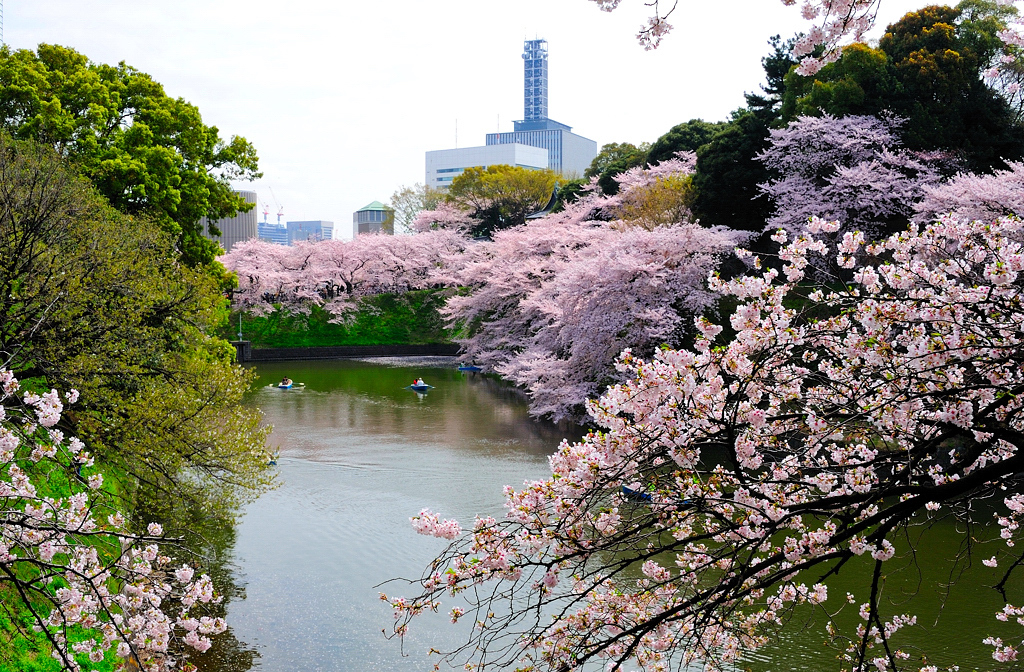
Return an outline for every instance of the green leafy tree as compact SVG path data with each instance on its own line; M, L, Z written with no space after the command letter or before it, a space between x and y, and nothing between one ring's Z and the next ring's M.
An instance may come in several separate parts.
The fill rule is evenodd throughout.
M600 175L613 165L624 160L633 164L629 167L642 164L650 147L649 143L642 143L639 147L629 143L609 143L602 146L600 150L584 173L584 178L588 179Z
M966 28L957 25L962 10L947 7L929 6L907 15L889 27L878 44L891 60L893 69L902 87L902 96L895 99L894 112L908 119L903 135L904 143L911 149L949 149L963 153L972 169L985 170L1001 164L1001 159L1012 160L1024 156L1024 129L1014 119L1004 99L984 83L978 72L990 52L977 28L980 24L977 15Z
M558 185L556 202L552 210L554 212L559 212L563 211L566 205L574 202L581 198L585 192L585 188L589 183L589 179L580 178L566 181Z
M709 123L699 119L693 119L675 126L655 141L651 146L646 158L647 165L651 165L674 157L678 151L695 151L700 147L708 143L714 135L728 125L728 122Z
M792 120L799 116L817 116L825 112L837 117L851 115L877 115L886 108L891 98L899 89L891 69L886 52L858 43L844 48L841 59L825 66L812 77L799 76L793 68L785 77L786 87L784 92L781 113L786 120Z
M434 210L444 199L444 191L419 183L409 186L401 186L392 194L389 203L395 214L395 224L407 232L412 231L414 222L418 213L424 210Z
M205 125L197 108L184 100L168 96L161 85L147 75L122 62L115 66L92 63L83 55L67 47L41 44L36 51L0 48L0 126L16 138L31 139L51 146L76 165L117 210L132 215L146 215L174 236L179 255L190 265L209 264L219 252L218 245L204 237L199 220L206 215L212 221L253 207L231 191L230 181L259 178L257 153L249 142L237 135L223 141L217 128Z
M1014 121L1018 124L1024 122L1024 54L1019 46L1004 43L999 37L999 32L1006 29L1019 13L1016 7L1010 4L1001 4L992 0L963 0L956 6L960 11L958 30L961 39L979 56L979 68L983 71L998 65L998 75L987 78L989 86L1007 101ZM1003 56L1013 57L1013 62L1003 62Z
M765 182L770 176L756 156L768 146L768 123L764 116L748 110L741 110L736 114L732 123L697 151L697 162L693 182L697 192L693 207L695 214L705 226L724 226L747 231L762 231L770 211L770 203L760 195L758 184Z
M267 429L261 426L260 414L239 404L253 376L233 363L233 349L227 342L205 335L224 318L226 304L216 279L204 269L188 267L176 258L172 236L148 218L128 216L113 209L50 148L0 136L0 259L0 355L4 364L23 379L47 387L81 390L80 403L65 417L107 470L122 475L127 497L143 490L163 492L182 506L211 517L230 517L236 505L273 484L264 447Z
M472 235L485 236L496 230L524 224L527 216L540 210L551 201L558 179L558 174L550 170L533 170L515 166L497 165L486 168L468 168L453 180L446 195L446 201L469 211L472 217L479 222L469 230Z
M772 51L760 60L765 73L766 81L760 85L761 93L746 93L745 97L748 109L773 123L780 117L783 98L786 90L786 76L798 63L792 55L792 50L797 39L796 37L783 41L780 35L774 35L768 41Z
M889 112L906 120L900 137L907 149L948 151L962 158L970 169L984 171L1024 155L1024 128L1004 97L985 83L980 73L1001 53L997 34L1011 13L981 0L971 0L955 8L932 5L910 13L888 27L876 50L858 43L845 48L840 59L807 78L791 72L787 75L782 118L788 122L801 115L877 115Z

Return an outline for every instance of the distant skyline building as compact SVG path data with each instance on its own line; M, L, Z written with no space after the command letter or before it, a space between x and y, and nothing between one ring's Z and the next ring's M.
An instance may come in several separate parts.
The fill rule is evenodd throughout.
M214 227L220 231L220 235L213 235L210 231L210 221L205 217L200 219L200 229L206 237L220 244L227 253L238 243L258 237L257 215L255 205L257 201L257 193L253 191L235 191L234 193L241 196L247 203L251 203L254 207L247 212L238 212L235 216L218 220L212 223Z
M289 245L288 231L287 226L265 221L258 223L258 237L267 242L283 245Z
M523 53L524 69L524 120L514 122L514 132L486 134L486 145L491 146L515 143L548 149L548 167L561 174L581 177L597 154L597 142L571 132L571 127L548 118L548 53L546 40L525 40Z
M361 234L383 233L393 235L394 229L395 213L393 209L378 201L374 201L353 213L353 239Z
M492 165L507 165L535 169L545 169L549 166L547 149L518 143L507 143L454 149L427 151L425 159L425 183L432 188L446 189L454 178L462 174L465 169L473 167L486 168Z
M333 237L334 223L330 221L320 220L309 220L307 221L290 221L286 223L286 227L289 245L303 241L331 240Z

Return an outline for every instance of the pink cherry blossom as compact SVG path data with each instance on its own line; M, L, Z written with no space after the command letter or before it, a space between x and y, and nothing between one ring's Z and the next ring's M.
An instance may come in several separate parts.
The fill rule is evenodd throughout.
M2 413L0 422L0 475L0 567L16 589L12 594L30 595L38 621L36 625L53 647L52 655L64 669L79 672L83 658L96 664L104 659L107 651L115 650L117 657L149 672L161 672L180 669L185 661L183 646L203 652L212 644L207 636L227 629L222 620L209 618L202 638L192 638L168 613L172 607L180 620L189 618L188 596L194 594L203 602L217 600L207 576L202 584L188 583L192 569L180 568L178 577L188 584L176 590L159 578L169 567L170 558L160 555L158 547L124 530L125 519L120 513L109 514L105 523L94 517L97 493L78 491L59 499L39 496L31 475L18 466L18 460L49 461L54 469L90 468L94 462L81 441L56 429L64 406L57 391L16 396L19 386L12 372L0 369ZM87 475L89 490L100 490L104 479L101 474ZM69 630L93 635L71 644L67 641ZM155 523L149 526L148 535L161 536L163 529ZM73 405L79 395L73 391L63 398ZM106 555L108 548L120 549L118 554Z
M913 669L899 638L918 619L881 599L882 577L913 526L929 524L925 512L951 502L950 515L967 519L976 513L961 503L977 498L998 502L997 524L1007 545L1019 539L1024 502L1016 480L1024 465L1024 395L1006 392L1024 387L1024 287L1018 279L996 283L991 268L1020 268L1024 223L1014 217L972 222L947 215L866 245L850 270L865 282L817 284L807 274L814 257L832 258L858 243L833 226L811 221L817 232L793 232L780 252L779 267L729 279L709 275L706 286L743 308L730 333L712 328L708 316L695 319L700 333L689 350L659 349L648 359L624 352L616 364L624 379L587 406L596 429L577 443L564 442L550 459L551 477L507 489L505 519L480 519L429 565L414 597L385 597L397 614L393 633L403 637L418 614L439 609L445 597L457 595L482 616L465 647L446 653L445 661L558 671L599 663L650 672L701 665L717 669L766 644L802 603L829 609L828 579L809 587L799 579L830 575L828 570L854 557L875 565L874 575L859 586L861 623L844 632L839 621L828 623L830 641L850 642L838 652L852 669ZM995 660L1014 660L1022 643L989 638ZM996 619L1024 619L1024 610L1008 604ZM439 516L431 513L422 526L436 526Z

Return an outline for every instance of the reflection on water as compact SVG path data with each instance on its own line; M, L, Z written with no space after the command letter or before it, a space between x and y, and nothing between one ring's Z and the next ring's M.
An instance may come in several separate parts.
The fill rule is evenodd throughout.
M279 449L280 488L247 507L231 552L220 559L245 592L231 598L227 608L233 638L222 638L200 669L210 672L276 671L427 670L427 649L456 647L465 638L443 615L424 617L414 624L404 652L380 632L390 624L390 609L378 600L379 584L396 576L415 577L444 546L444 541L415 535L408 519L425 506L467 524L475 514L500 514L503 484L514 485L549 474L546 460L562 438L578 439L580 430L531 421L520 395L498 381L445 368L406 368L346 361L261 364L262 386L287 376L306 387L292 390L258 387L251 398L276 428L270 442ZM959 664L963 670L991 668L991 649L980 644L985 635L1013 635L1012 623L1000 630L993 617L1003 604L991 585L997 581L996 571L980 571L980 557L974 557L972 570L961 577L951 561L966 534L951 524L940 524L917 542L919 568L894 558L888 565L884 601L891 613L918 612L919 626L909 631L910 652L920 661L920 645L939 666ZM792 622L776 644L744 659L738 667L763 672L789 670L839 670L835 650L825 647L823 621L809 611ZM867 561L850 565L829 581L829 609L839 608L849 590L858 600L840 619L844 625L856 624L856 607L867 598L864 587L870 571ZM436 388L421 396L406 388L418 376ZM955 583L943 610L942 595L934 586ZM1024 601L1018 584L1008 597L1017 605ZM404 594L400 585L388 584L388 593ZM908 603L919 583L923 590ZM986 548L984 558L998 549Z
M408 519L426 506L467 523L475 515L501 513L502 486L542 477L548 472L546 458L563 438L578 438L579 430L532 421L519 394L497 381L444 368L400 368L346 361L266 364L258 367L262 386L287 376L306 387L290 391L258 386L252 398L275 428L270 443L279 450L280 488L246 507L230 559L246 595L227 606L232 635L254 648L260 657L251 662L252 670L429 670L425 653L431 645L454 645L461 635L442 617L424 619L407 639L404 656L397 642L385 640L381 632L390 622L390 609L378 599L380 583L398 576L416 577L446 542L416 535ZM251 666L238 656L203 669L238 672ZM405 387L419 376L436 388L420 396ZM387 591L402 594L402 587L389 584Z

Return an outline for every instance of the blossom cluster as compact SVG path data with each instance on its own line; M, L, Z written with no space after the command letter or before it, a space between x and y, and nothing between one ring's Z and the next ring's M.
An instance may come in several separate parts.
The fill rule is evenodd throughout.
M624 352L617 365L628 378L588 406L598 430L576 443L564 443L550 459L552 477L507 489L505 519L480 519L427 568L414 598L387 597L396 612L395 634L404 635L416 614L438 610L444 596L460 595L480 618L467 646L448 654L449 662L519 664L530 669L568 670L601 660L653 672L699 663L715 669L766 643L799 604L820 610L850 669L905 670L910 656L897 641L916 615L883 613L880 578L910 526L946 506L1012 489L1024 464L1024 359L1023 222L1013 218L974 222L946 216L873 243L816 217L796 236L780 230L780 267L763 271L761 260L745 252L756 272L727 280L711 275L708 287L737 303L727 339L720 324L698 317L696 344L689 350L660 349L651 360ZM806 584L805 575L821 576L849 561L876 565L858 601L853 595L831 607L827 583ZM827 256L850 272L849 282L817 286L807 274L814 257ZM999 521L1008 544L1015 542L1024 512L1024 495L1008 494ZM847 633L833 616L845 606L859 603L860 624ZM992 639L997 660L1012 660L1017 646ZM1024 613L1009 605L1001 620ZM519 637L518 646L504 646L512 631Z
M10 370L0 370L0 567L16 594L31 596L37 627L53 645L53 655L66 670L78 671L86 662L103 662L110 650L122 664L151 672L179 669L187 648L202 652L211 646L210 637L227 629L223 619L192 615L193 609L219 600L208 575L195 576L193 568L183 565L174 570L171 558L160 551L163 527L152 522L143 535L128 531L125 518L117 512L102 517L103 508L89 491L102 488L102 475L81 476L95 462L76 437L65 437L59 426L65 404L75 404L79 394L73 390L62 396L55 389L39 395L27 391L19 396L20 383ZM65 497L49 497L37 474L51 473L52 469L67 470L72 493Z
M432 274L447 255L456 254L468 243L464 237L452 230L436 230L412 236L362 235L351 241L333 240L297 243L291 246L278 245L255 239L241 243L219 259L227 269L237 274L239 285L232 296L236 307L257 314L267 314L280 307L299 313L307 313L313 305L321 306L341 321L354 311L360 298L376 294L404 292L433 286Z

